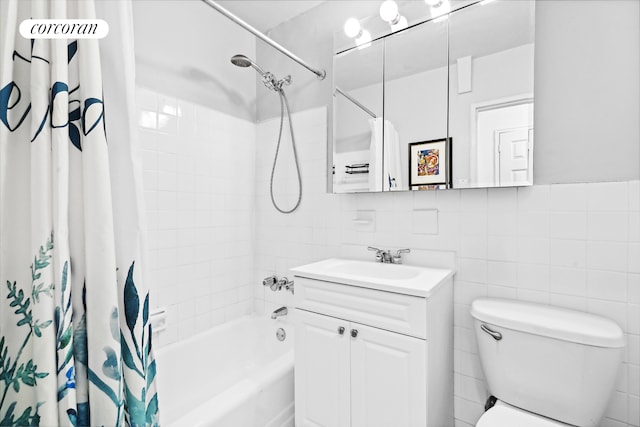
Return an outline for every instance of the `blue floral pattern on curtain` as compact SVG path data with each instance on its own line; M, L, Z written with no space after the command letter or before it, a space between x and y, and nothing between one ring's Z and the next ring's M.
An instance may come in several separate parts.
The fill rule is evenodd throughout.
M156 365L153 355L148 293L139 266L143 260L137 206L123 206L121 192L132 192L127 196L136 198L134 186L113 185L122 181L112 178L116 158L107 145L105 118L109 106L104 104L98 40L27 40L17 32L20 21L30 18L96 18L93 0L78 2L35 0L0 0L0 185L0 426L158 426L158 398L155 385ZM134 162L122 162L123 173L130 167ZM126 146L130 140L109 141Z

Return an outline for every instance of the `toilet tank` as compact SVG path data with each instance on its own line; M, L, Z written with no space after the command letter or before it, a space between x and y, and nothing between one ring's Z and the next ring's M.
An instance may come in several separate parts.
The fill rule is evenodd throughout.
M481 298L472 302L471 310L481 363L490 393L499 399L516 407L566 423L582 427L596 427L603 415L615 385L618 370L622 360L625 343L623 331L614 321L592 314L553 306L503 299Z

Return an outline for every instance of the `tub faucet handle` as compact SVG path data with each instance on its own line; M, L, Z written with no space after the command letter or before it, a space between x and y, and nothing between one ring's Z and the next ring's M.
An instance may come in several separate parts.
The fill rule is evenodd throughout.
M271 288L273 287L273 285L277 283L277 277L274 275L272 275L265 278L264 278L262 282L263 286L267 286Z
M285 276L282 279L278 280L277 285L277 290L279 290L283 288L289 291L293 294L294 292L294 281L290 280Z

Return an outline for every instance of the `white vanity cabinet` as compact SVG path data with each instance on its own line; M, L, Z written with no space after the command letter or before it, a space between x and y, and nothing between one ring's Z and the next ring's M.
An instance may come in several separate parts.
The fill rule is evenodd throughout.
M384 266L366 262L333 259L293 269L295 288L293 321L295 325L295 425L299 427L444 427L453 426L453 372L452 275L451 271L394 265ZM364 283L361 276L330 268L358 262L372 277L366 277Z

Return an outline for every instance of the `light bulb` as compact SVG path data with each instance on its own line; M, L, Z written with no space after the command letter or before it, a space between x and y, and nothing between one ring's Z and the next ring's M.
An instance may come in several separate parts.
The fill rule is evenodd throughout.
M438 7L442 2L442 0L424 0L426 4L432 7Z
M398 19L396 24L392 24L391 27L392 32L400 31L401 30L407 28L408 24L406 17L402 16Z
M380 16L383 20L387 22L391 22L395 20L398 16L398 7L397 3L393 0L385 0L381 5L379 10Z
M347 36L351 38L359 36L362 30L359 21L355 18L350 18L345 22L344 27L344 31Z
M363 49L369 47L371 44L371 35L367 30L363 30L362 29L361 34L359 37L355 39L358 49Z

